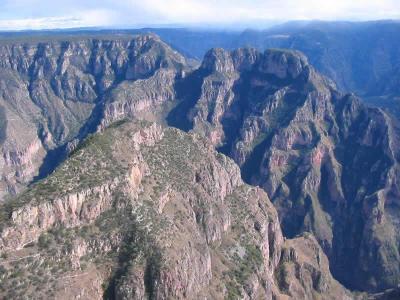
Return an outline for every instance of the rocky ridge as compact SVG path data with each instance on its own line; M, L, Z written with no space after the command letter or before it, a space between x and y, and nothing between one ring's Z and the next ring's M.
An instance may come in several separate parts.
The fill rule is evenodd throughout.
M265 189L277 209L284 235L294 239L281 245L279 263L270 268L269 275L253 281L253 287L273 279L277 292L271 293L263 286L265 295L286 294L299 298L320 294L343 295L341 285L323 283L333 280L326 264L321 266L323 254L313 238L308 235L298 238L306 232L312 232L328 258L333 275L349 288L373 292L397 287L399 275L398 236L396 232L398 188L398 130L392 120L381 110L367 108L353 95L340 94L332 82L316 72L301 52L272 49L262 53L252 49L240 49L230 52L220 49L209 50L198 70L191 71L184 59L154 36L143 36L130 41L90 41L112 48L96 51L87 67L91 69L95 61L104 61L104 74L94 76L96 89L102 91L93 102L91 110L68 137L57 134L42 117L50 118L52 110L38 109L29 92L20 94L22 84L8 90L4 106L17 103L12 109L0 107L0 114L6 113L7 118L0 130L4 160L12 167L0 169L8 173L2 177L3 194L14 193L35 175L45 156L66 143L68 151L72 151L89 132L100 131L116 121L128 118L145 119L195 132L210 141L209 148L215 147L239 163L244 181ZM7 251L17 249L23 253L38 240L45 242L47 232L51 241L70 244L59 236L59 229L73 235L96 222L109 222L122 214L121 210L116 211L114 190L136 199L136 190L130 187L130 178L147 172L146 164L133 169L114 162L104 165L100 163L87 166L91 173L77 181L70 175L80 171L81 164L88 164L91 156L102 155L101 151L80 160L74 155L56 173L64 176L52 176L40 182L36 188L44 196L37 198L28 191L20 196L16 202L7 202L4 207L1 247ZM96 270L90 274L104 274L94 280L99 283L110 282L110 296L134 297L129 287L138 283L142 288L135 297L149 296L148 285L139 280L156 270L139 267L129 271L132 276L121 291L115 288L110 270L120 270L113 261L108 271ZM200 216L202 223L207 222L204 237L207 244L223 239L225 228L230 228L231 216L224 214L226 208L218 206L211 219ZM204 186L213 198L224 199L234 192L240 181L240 174L232 175L237 181L233 188L217 182L221 175L211 167L201 172L217 172ZM116 249L126 244L121 235L131 236L132 232L118 225L112 242L102 236L99 243L107 249ZM121 67L115 54L132 44L141 46L132 59ZM172 193L179 192L166 184L155 211L162 213ZM247 291L240 278L234 278L234 287L226 288L237 295L248 295L251 299L259 295ZM116 142L114 146L99 138L111 149L106 156L101 156L105 161L129 146ZM12 126L22 126L29 137L12 141ZM58 77L51 72L43 79L40 69L35 73L43 85L48 85ZM15 65L4 64L4 72L17 68L18 55L9 60ZM121 264L125 266L132 249L121 253ZM157 160L157 169L176 155L171 153L162 160ZM147 234L141 233L139 239L133 245L147 244ZM166 178L181 178L182 173L165 173ZM175 272L173 278L163 278L165 283L170 283L182 275ZM107 176L96 182L97 170L102 170ZM177 159L168 165L169 172L180 164ZM79 253L90 246L81 243L74 253ZM136 162L141 161L140 155L134 159L126 149L125 156ZM195 277L210 275L199 267ZM201 173L188 176L202 183ZM20 150L15 144L31 140ZM72 98L88 99L74 92ZM199 168L191 163L182 169ZM194 198L191 191L181 198ZM75 168L61 171L75 162ZM38 103L42 101L45 94L39 93ZM186 264L195 256L187 254ZM23 110L18 106L18 101L24 101ZM17 122L11 118L11 111L17 116ZM144 73L140 61L149 69ZM49 205L46 200L52 199L56 205ZM96 287L96 297L103 293ZM60 183L65 183L65 189L58 188ZM201 205L210 205L211 198ZM79 57L82 52L78 51L73 57ZM248 214L256 215L258 211L254 210ZM24 223L27 217L33 223ZM20 202L29 204L17 207ZM43 70L53 63L46 63ZM47 60L39 59L39 65ZM132 150L138 147L130 143Z
M0 199L8 195L14 195L23 188L36 176L43 177L55 167L54 162L59 162L64 155L69 142L82 139L89 133L94 131L101 119L107 120L115 117L118 111L117 104L106 111L106 116L101 118L105 99L126 95L115 95L119 91L138 93L137 102L130 109L141 111L148 110L150 104L161 107L164 103L159 103L160 96L147 94L147 86L168 89L174 80L174 76L181 73L187 64L184 58L154 35L141 36L127 36L106 40L86 38L65 40L33 41L23 43L1 42L0 47L0 114L2 118L0 125L1 158ZM41 167L41 174L37 173Z
M42 297L100 299L142 299L146 297L153 299L196 299L201 298L276 299L298 298L352 299L352 295L333 279L329 272L327 260L314 238L306 235L292 240L285 240L282 235L276 211L263 190L243 184L239 168L229 158L215 152L211 144L195 134L188 135L176 129L163 128L156 124L125 122L89 138L50 176L34 185L15 199L2 205L0 250L3 258L1 262L1 296L17 298L27 296L33 299ZM61 288L67 281L68 289Z
M197 79L196 92L181 94L182 102L170 113L170 125L196 132L206 137L221 151L232 157L241 167L243 178L250 184L261 186L270 196L278 211L285 236L291 237L306 231L313 232L329 258L334 276L351 288L373 291L396 287L400 273L398 245L399 239L395 231L397 221L399 186L397 179L399 172L398 128L394 121L381 110L366 107L353 95L344 95L337 91L333 83L316 72L302 53L285 50L267 50L263 53L250 49L241 49L230 52L220 49L213 49L207 53L202 65L196 72ZM185 80L192 81L189 75Z

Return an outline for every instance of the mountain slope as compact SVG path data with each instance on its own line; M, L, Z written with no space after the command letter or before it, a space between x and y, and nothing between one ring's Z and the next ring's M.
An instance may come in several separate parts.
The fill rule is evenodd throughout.
M173 80L175 73L179 73L187 64L184 58L154 35L114 37L110 39L76 38L70 37L66 40L56 38L44 40L21 42L4 41L0 43L0 83L1 87L0 102L0 113L3 117L0 126L1 159L0 199L9 194L14 195L36 176L42 177L52 170L62 158L68 144L76 138L81 139L97 128L103 103L108 93L124 81L140 85L141 80L163 80L165 76L160 79L157 70L168 69L168 80ZM146 107L140 107L143 111Z
M400 32L400 23L395 20L383 20L381 21L356 22L336 21L306 21L290 22L268 28L264 30L254 30L250 29L241 31L210 29L160 28L149 28L125 30L73 30L66 32L56 31L0 33L1 40L17 44L29 39L66 40L71 38L80 39L90 36L96 39L114 39L115 35L124 36L135 34L145 34L152 32L186 56L201 60L207 51L212 48L236 49L242 47L252 47L262 51L269 48L278 48L293 49L303 51L318 71L334 80L340 89L368 96L399 96L397 88L391 82L398 80L398 68L400 56L399 50L399 41L393 37L398 36Z
M391 37L398 35L400 28L399 22L393 21L359 22L331 22L315 21L313 22L289 22L264 31L254 31L250 30L243 32L235 42L237 47L247 45L262 49L274 47L296 49L306 54L312 64L322 73L333 79L341 89L366 94L378 93L382 94L383 90L377 87L386 81L385 77L396 71L400 55L398 50L399 42Z
M186 54L201 58L209 48L217 46L232 49L249 45L258 49L275 48L291 48L303 51L318 70L334 80L340 89L353 91L363 96L363 100L374 106L384 108L397 116L400 110L398 88L399 76L398 63L400 55L397 40L390 38L399 32L399 22L384 21L380 22L293 22L261 31L228 32L196 31L177 29L106 30L98 31L47 32L28 35L24 33L3 33L0 45L0 81L3 93L0 98L0 115L6 115L0 126L0 144L5 137L10 135L9 142L3 146L2 155L15 158L0 161L0 166L4 166L0 182L0 198L16 194L37 175L41 179L55 167L54 161L61 161L69 142L76 143L75 138L80 139L96 129L103 110L102 106L106 98L125 97L127 89L133 89L132 93L139 93L147 99L141 104L118 102L110 105L106 111L108 122L127 111L132 115L140 115L153 120L160 120L173 105L175 74L181 74L182 65L188 65L185 59L153 35L146 35L142 38L133 38L131 34L154 32ZM147 106L164 98L168 99L166 106L153 113ZM163 95L144 95L143 88L157 91L164 86ZM12 136L11 132L24 132L23 142ZM146 82L159 69L171 70L160 74ZM139 82L128 87L139 79L144 79L142 87ZM12 130L6 131L6 123ZM112 92L116 86L119 91ZM143 112L137 113L136 108Z
M182 101L169 115L169 124L204 135L219 149L233 158L241 167L243 178L249 183L263 187L268 194L278 210L285 235L291 237L305 231L313 232L330 259L332 272L339 280L351 288L374 291L397 286L400 274L398 245L400 241L395 229L398 220L399 170L398 128L382 110L366 108L355 96L340 94L331 82L317 73L302 54L293 51L267 50L263 54L251 49L242 49L230 52L220 49L215 49L208 52L199 70L187 77L186 86L197 82L190 91L182 94Z
M143 36L125 40L99 41L89 40L72 42L62 49L76 49L74 56L59 50L60 42L41 44L41 50L30 51L28 46L4 46L3 87L0 115L6 116L0 126L1 155L0 162L2 195L15 193L36 175L47 175L63 159L62 155L75 149L82 139L92 132L101 131L115 122L129 118L155 121L201 135L220 151L232 157L241 169L241 175L246 182L263 188L277 208L284 235L292 239L306 232L312 232L328 257L333 275L349 288L377 292L397 286L400 273L399 237L397 233L399 188L398 128L382 110L366 108L354 95L340 94L332 82L315 71L304 55L296 51L272 49L261 53L253 49L241 49L230 52L216 48L208 52L199 68L193 71L185 59L154 36ZM17 206L20 201L35 204L37 200L52 201L57 198L58 205L71 201L75 212L77 203L86 197L98 199L82 209L79 205L79 219L75 214L69 219L64 219L65 210L45 205L13 214L12 201L5 206L3 219L15 218L20 227L6 229L3 234L8 237L3 242L6 249L21 248L58 223L80 228L114 205L112 193L125 179L125 165L110 160L120 146L129 158L133 149L112 139L116 145L103 141L113 149L107 157L101 149L98 164L90 165L90 156L82 160L70 159L74 165L62 179L52 175L37 186L39 197L28 192L14 201ZM310 293L310 289L297 282L298 270L306 260L317 269L319 258L304 259L303 255L291 256L301 261L289 261L279 285L281 292L295 294L304 288L301 298ZM179 142L169 146L167 161L183 155L179 151ZM90 79L95 81L94 90L97 98L90 100ZM70 109L70 100L79 107L90 105L90 110ZM95 184L99 169L108 175ZM313 238L302 237L298 243L312 243ZM168 173L168 180L185 174ZM39 211L46 221L39 221L35 214ZM157 169L164 165L163 160L157 160ZM312 271L313 289L317 275ZM63 81L60 74L69 78L80 78ZM289 273L297 278L284 280ZM226 190L222 183L214 188ZM32 220L33 224L24 224L24 219ZM68 117L82 114L82 119ZM307 246L300 252L309 253ZM198 167L188 164L189 169Z
M2 204L0 249L3 259L1 263L1 296L7 298L29 297L33 299L52 297L59 299L87 298L94 299L161 299L172 298L177 299L222 298L261 299L321 299L351 299L352 295L333 279L329 272L327 259L312 236L306 235L290 240L283 240L276 212L265 193L261 189L248 186L241 181L239 168L229 158L215 152L211 144L196 135L189 135L178 130L147 123L127 123L114 125L105 131L89 138L49 177L33 186L14 200Z
M396 21L386 21L356 22L326 22L318 21L290 22L264 30L227 31L209 30L160 29L154 28L147 29L142 31L155 32L164 40L178 49L183 53L201 59L210 48L236 49L242 47L253 47L263 51L270 48L280 48L300 50L309 58L310 62L317 70L335 81L341 91L355 92L367 103L374 106L384 108L396 116L400 116L400 94L398 89L400 77L398 68L400 61L400 47L399 40L393 37L400 35L400 23Z
M298 50L302 52L309 58L310 62L318 71L334 80L341 90L355 92L359 95L368 98L374 96L390 96L392 100L400 95L396 84L399 80L400 42L393 37L400 35L400 22L387 20L389 21L353 22L325 22L321 21L299 22L290 22L264 30L246 30L242 32L195 31L172 29L147 29L158 34L162 39L188 54L201 59L210 48L236 49L242 47L252 47L263 51L270 48L281 48Z

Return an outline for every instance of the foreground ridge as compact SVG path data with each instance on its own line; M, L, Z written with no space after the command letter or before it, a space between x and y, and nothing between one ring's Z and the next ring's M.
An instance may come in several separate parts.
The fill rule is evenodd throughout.
M239 169L229 158L215 152L211 144L196 135L144 122L123 122L89 138L49 177L33 186L14 200L2 206L0 250L3 258L1 262L1 297L27 297L37 299L48 297L67 299L82 297L93 299L111 298L122 299L210 298L270 299L274 297L313 298L320 295L327 299L350 299L351 294L331 277L327 259L313 237L309 234L286 241L282 236L277 214L265 192L242 182Z

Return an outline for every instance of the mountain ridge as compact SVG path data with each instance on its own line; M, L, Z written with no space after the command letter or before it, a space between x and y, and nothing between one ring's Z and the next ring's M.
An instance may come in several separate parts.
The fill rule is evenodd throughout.
M262 54L254 50L240 50L229 52L218 49L208 52L200 69L204 68L200 95L192 107L183 111L175 120L188 120L183 123L190 125L188 129L203 135L237 162L242 169L242 176L249 183L263 187L270 196L279 213L285 236L293 236L304 231L312 231L330 258L333 274L354 288L366 288L366 281L372 284L366 289L387 288L397 284L396 263L377 266L371 252L375 244L392 245L379 247L377 259L384 261L388 257L397 257L397 238L389 233L395 228L396 218L392 213L385 214L385 208L396 202L398 192L397 175L399 171L398 157L398 127L381 109L367 108L353 95L340 93L329 80L319 75L300 54L292 51L267 50ZM375 230L387 231L385 235L374 235ZM349 274L348 265L353 264L351 270L355 275ZM183 98L183 102L191 103L190 99ZM355 232L344 230L354 227ZM357 284L355 278L361 278Z
M116 85L124 79L137 79L151 76L161 65L165 67L170 65L179 68L185 64L185 59L165 44L156 35L145 35L130 39L98 40L85 39L78 42L60 42L32 44L23 44L0 46L1 59L2 85L1 110L8 120L2 127L3 132L7 126L14 129L6 136L10 137L11 149L6 148L7 140L2 144L4 158L0 164L5 172L2 176L2 189L14 194L37 175L35 171L45 158L46 153L50 153L49 166L45 168L41 177L47 174L53 167L53 160L60 161L69 145L76 138L80 139L94 130L97 125L86 124L91 121L95 122L97 111L101 109L102 99L110 87ZM26 138L11 137L13 133L26 134ZM22 141L29 143L18 145ZM17 177L16 182L12 177Z
M1 179L8 184L12 176L23 177L29 182L43 161L47 144L49 149L61 148L66 153L80 151L80 143L84 137L95 132L101 133L105 128L125 119L147 120L176 127L203 137L214 147L233 158L241 168L242 176L246 182L263 187L276 207L285 236L292 238L312 231L328 258L333 275L348 287L373 292L396 287L399 270L398 236L394 232L398 207L398 130L391 119L380 109L367 108L352 94L345 95L337 90L333 82L315 71L304 55L297 51L272 49L262 52L249 48L232 51L213 49L208 52L199 68L195 69L179 54L153 36L135 37L132 60L125 55L124 44L109 42L110 49L99 48L88 61L89 69L98 70L94 78L80 70L82 56L74 55L75 62L63 64L64 60L45 54L53 48L45 46L29 69L25 59L18 59L9 65L3 60L2 74L7 93L0 100L7 105L7 123L13 114L28 119L15 123L25 126L20 130L30 138L18 140L6 134L2 147L4 161L0 161L0 167L7 165L12 171ZM36 104L49 103L48 92L33 93L26 90L26 86L33 83L41 91L46 87L59 98L63 105L69 101L86 104L87 96L92 95L91 108L71 136L53 137L59 128L70 129L64 122L57 124L60 118L50 116L55 124L49 127L46 122L36 124L30 116L47 115L47 110L38 111ZM107 182L106 186L99 186L94 191L83 191L84 197L103 192L102 200L81 214L98 219L115 199L109 195L120 182ZM60 223L51 213L44 223L29 213L28 218L39 224L51 224L42 231L25 233L36 241L40 235ZM17 232L26 230L23 221L26 211L11 212L12 219L23 228L7 230ZM3 151L9 139L13 143L28 143L21 152ZM14 78L19 68L37 76L33 81ZM45 177L38 185L45 182L39 190L49 188ZM69 45L81 54L81 45ZM60 204L76 201L67 196ZM54 200L53 190L43 193ZM118 171L111 167L103 169L105 173ZM286 289L297 295L288 281ZM127 154L130 149L115 141ZM123 54L121 61L114 55L116 51ZM66 81L58 80L58 76L66 76ZM22 238L14 237L13 241L22 242ZM73 218L62 225L77 221ZM14 88L6 80L16 83ZM25 93L17 92L20 86ZM94 90L102 91L99 97ZM21 195L29 195L30 189ZM60 114L57 106L53 111ZM33 137L34 144L28 141Z
M94 299L111 298L152 299L209 297L214 299L235 298L254 299L299 298L317 297L323 293L324 297L350 299L351 294L331 277L326 259L314 238L306 235L289 240L283 239L276 213L266 194L261 189L248 186L241 181L239 168L229 158L217 153L210 144L199 136L145 122L120 122L89 139L43 182L34 185L7 208L11 217L1 216L0 252L7 258L1 262L1 295L11 297L29 296L38 300L45 295L60 298L84 297ZM63 280L68 280L70 289L62 289ZM19 275L20 265L24 264L24 271ZM14 287L12 278L17 278L18 282Z

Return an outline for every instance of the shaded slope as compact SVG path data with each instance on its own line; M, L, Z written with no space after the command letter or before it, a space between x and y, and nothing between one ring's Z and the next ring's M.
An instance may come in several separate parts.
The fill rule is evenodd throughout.
M396 212L399 192L398 177L398 130L392 120L381 110L366 108L355 96L340 94L331 82L317 73L301 53L283 50L267 50L263 54L251 49L242 49L229 52L219 49L212 49L206 56L201 67L204 76L199 98L185 116L193 131L206 136L216 147L220 147L241 166L243 176L248 183L261 186L267 191L278 210L285 235L292 237L304 231L312 231L329 257L333 273L343 282L353 289L379 290L396 286L400 275L398 246L399 236L394 232L397 222Z
M0 83L1 87L0 104L4 122L8 124L7 130L1 129L2 142L1 175L1 196L14 195L30 182L34 176L41 179L48 174L65 158L65 154L81 139L91 132L95 132L100 125L104 112L104 102L121 96L112 91L121 89L128 91L129 86L140 86L143 81L174 80L175 73L179 74L186 65L186 60L154 35L132 36L125 35L107 39L84 37L64 37L64 39L39 38L26 41L3 41L0 45ZM165 70L169 75L158 78L157 70Z

